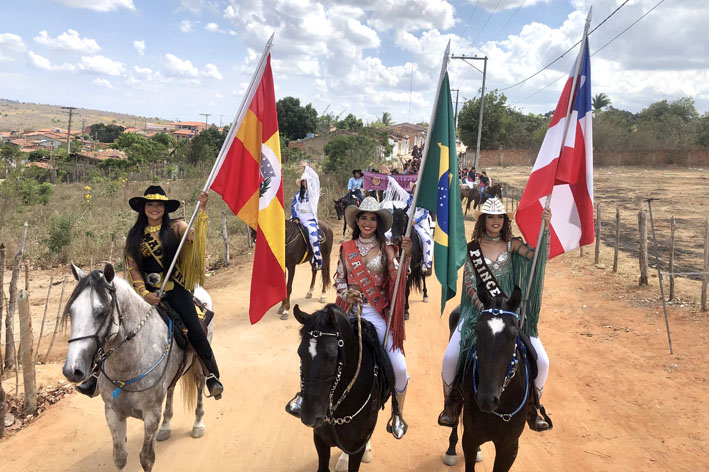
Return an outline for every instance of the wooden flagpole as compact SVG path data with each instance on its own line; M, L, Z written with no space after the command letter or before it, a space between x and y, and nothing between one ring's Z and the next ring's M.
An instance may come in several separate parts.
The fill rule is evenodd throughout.
M425 167L427 157L430 144L431 132L434 126L437 107L443 80L447 70L447 66L450 59L450 39L444 54L435 97L422 157L412 203L409 209L408 222L405 234L405 237L409 237L411 233L418 195L419 195L421 176ZM386 345L391 326L395 305L397 292L400 285L404 258L403 250L399 258L399 263L394 290L394 298L391 302L389 309L389 314L383 345L386 350Z
M208 177L202 191L207 191L213 182L222 164L238 130L247 112L247 105L251 103L264 72L267 56L272 46L275 33L272 34L265 47L257 67L252 77L246 93L242 101L238 112ZM200 207L199 201L198 201L184 233L179 244L174 257L164 278L160 290L157 292L158 296L162 297L166 285L176 264L179 255L188 235Z
M591 7L586 18L579 56L575 68L565 121L559 154L559 159L561 158L569 127L569 119L574 102L580 69L583 62L588 38L588 32L591 20L592 12L592 7ZM530 275L522 304L520 323L520 327L524 327L527 305L534 276L534 272L538 258L539 249L543 235L545 223L542 218L541 222L531 268ZM553 185L552 190L546 199L544 209L549 210L553 191Z

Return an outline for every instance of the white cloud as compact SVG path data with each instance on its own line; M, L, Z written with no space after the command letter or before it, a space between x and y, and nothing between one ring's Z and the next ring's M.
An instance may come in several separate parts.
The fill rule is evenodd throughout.
M202 76L219 80L222 80L223 78L222 74L221 74L216 66L210 63L205 66L205 68L201 73Z
M20 53L26 49L25 43L19 35L8 33L0 34L0 62L7 61L14 61L12 54Z
M136 10L133 0L52 0L52 1L74 8L83 8L101 12L106 12L115 11L122 8L132 11Z
M189 20L185 19L186 20L182 20L179 27L181 32L186 33L193 32L195 23L194 23Z
M145 54L145 50L146 46L145 45L145 41L141 40L134 40L133 42L133 46L139 55L142 56Z
M517 8L523 3L524 7L527 8L540 3L550 3L550 0L480 0L476 0L475 5L480 8L487 10L488 12L499 11ZM576 0L572 0L573 4ZM469 2L473 4L473 1Z
M43 45L52 49L67 51L80 52L89 54L98 52L101 48L95 40L86 37L81 38L78 32L72 29L68 30L53 38L48 35L47 31L43 30L39 32L38 36L34 37L34 41L39 44Z
M93 84L98 86L100 87L104 87L109 89L113 89L113 84L112 86L111 82L106 79L102 78L96 78L93 80Z
M374 6L370 21L374 28L380 31L395 29L409 31L413 30L436 29L446 30L454 26L455 22L454 14L455 10L451 4L444 0L380 0Z
M165 65L168 75L179 77L184 77L193 78L199 75L198 69L188 60L183 60L172 54L169 53L165 55L166 64Z
M79 69L112 76L118 76L125 72L125 67L121 62L99 55L95 55L93 56L82 56L79 65L78 64Z
M205 28L207 31L214 32L219 32L220 30L219 26L217 23L211 22L207 24Z
M180 0L180 9L189 11L194 14L200 14L205 2L202 0Z
M66 63L60 65L52 64L49 59L37 54L30 50L28 54L31 63L37 68L50 71L71 71L75 70L76 66Z

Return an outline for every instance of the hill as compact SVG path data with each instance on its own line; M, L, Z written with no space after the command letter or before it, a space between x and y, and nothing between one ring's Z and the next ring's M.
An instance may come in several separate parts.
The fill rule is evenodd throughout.
M68 123L68 110L63 110L60 106L16 101L4 99L0 99L0 131L6 131L13 130L27 132L47 128L66 128ZM76 129L81 126L84 119L87 126L96 123L108 124L113 123L125 126L140 126L147 121L153 123L167 123L171 121L153 117L145 117L134 115L82 108L77 108L74 112L72 120L72 128Z

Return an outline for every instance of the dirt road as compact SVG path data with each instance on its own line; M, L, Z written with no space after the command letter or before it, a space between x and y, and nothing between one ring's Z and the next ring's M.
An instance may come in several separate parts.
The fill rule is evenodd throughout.
M709 414L706 408L709 386L704 365L709 337L708 320L685 310L671 311L675 356L669 356L660 307L639 301L647 292L621 288L623 280L596 268L577 264L575 254L555 259L549 264L540 333L552 362L544 401L555 422L555 430L542 434L525 431L514 470L537 471L692 471L709 469ZM298 388L298 323L292 318L281 322L273 309L258 325L249 326L247 312L250 266L245 260L209 279L207 286L215 302L217 329L214 344L227 392L221 401L206 401L206 436L199 441L189 437L193 415L177 407L171 440L157 445L156 471L209 470L229 471L310 472L316 470L316 455L310 430L284 412L284 404ZM405 414L410 432L399 442L383 429L390 409L383 412L373 438L374 462L363 465L361 471L463 471L461 449L459 466L447 467L441 461L449 430L435 425L441 407L440 364L447 341L447 320L436 313L439 305L438 283L432 282L431 302L425 305L417 294L413 296L406 345L411 380ZM100 400L72 394L45 413L28 428L0 442L0 471L113 471L111 443ZM129 470L140 470L138 455L142 436L141 423L131 419L128 430ZM302 265L296 276L293 301L309 312L322 306L316 299L303 300L309 276ZM491 445L483 446L485 460L477 469L490 472L494 453ZM55 378L61 378L59 363L44 368L55 369ZM338 455L333 451L332 469Z

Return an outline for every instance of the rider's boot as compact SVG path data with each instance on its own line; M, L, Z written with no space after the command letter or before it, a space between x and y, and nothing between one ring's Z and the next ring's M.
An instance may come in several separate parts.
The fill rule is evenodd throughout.
M394 391L394 398L392 402L392 415L386 427L387 432L391 433L396 439L401 439L405 434L407 432L408 426L402 415L406 394L406 389L401 393Z
M74 388L79 392L92 398L98 395L97 380L97 376L93 373L89 378Z
M457 424L462 408L462 403L461 392L455 379L451 384L447 384L443 379L444 403L444 409L439 415L438 420L438 424L442 426L453 427Z
M204 367L207 372L206 381L206 386L209 393L208 397L213 397L217 400L221 399L224 388L219 379L219 370L213 353L208 359L200 358Z
M295 417L300 418L301 411L303 398L302 397L301 392L298 392L286 405L285 409L287 413L288 413Z

